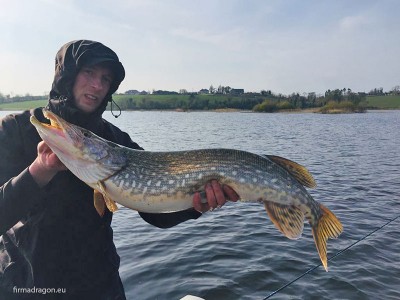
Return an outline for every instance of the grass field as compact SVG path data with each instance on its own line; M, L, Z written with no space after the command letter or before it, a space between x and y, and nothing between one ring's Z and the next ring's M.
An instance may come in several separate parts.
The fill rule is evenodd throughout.
M0 104L0 110L5 110L12 111L16 110L17 111L22 110L26 110L38 107L41 107L46 106L46 105L48 101L46 98L46 100L42 100L26 101L20 102L4 103Z
M400 95L390 95L386 96L368 96L367 99L367 106L370 107L381 109L400 109Z
M210 104L219 103L223 104L227 101L231 99L240 99L240 97L236 97L227 95L196 95L196 100L191 100L189 95L153 95L114 95L113 98L123 110L126 109L127 102L132 101L137 103L136 109L148 109L152 102L157 103L161 103L165 104L165 109L167 109L171 106L184 106L191 101L201 102L207 100ZM24 101L20 102L2 103L0 105L0 110L12 111L17 110L23 110L46 106L47 102L47 98L46 100Z
M165 102L165 104L178 101L184 103L190 100L188 95L150 95L142 96L120 95L115 95L114 98L116 102L121 104L131 98L135 101L141 102L145 100L148 101L156 101L154 100ZM387 96L367 96L367 107L371 108L380 109L400 109L400 95L391 95ZM25 110L33 108L46 106L47 102L47 98L42 100L26 101L20 102L4 103L0 104L0 110L13 111ZM226 103L229 99L229 97L225 95L216 96L206 95L198 95L195 101L199 101L207 99L210 101L210 104L215 103ZM122 108L124 108L122 104Z

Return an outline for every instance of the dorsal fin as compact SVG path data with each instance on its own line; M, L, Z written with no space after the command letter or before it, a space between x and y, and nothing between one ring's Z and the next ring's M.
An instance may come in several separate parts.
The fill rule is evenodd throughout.
M286 170L293 176L294 176L297 181L306 187L310 188L314 188L316 187L316 183L313 177L307 169L303 166L295 162L285 158L277 156L269 155L264 155L268 158L275 163L282 167Z

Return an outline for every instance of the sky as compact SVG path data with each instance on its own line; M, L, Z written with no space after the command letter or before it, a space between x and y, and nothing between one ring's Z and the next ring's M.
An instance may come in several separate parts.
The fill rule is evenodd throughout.
M178 91L183 88L192 93L204 88L223 86L242 88L247 92L258 92L266 90L287 95L294 92L302 94L312 92L323 94L327 89L349 88L356 92L365 92L381 87L387 92L400 83L400 1L394 0L236 0L95 0L0 0L0 92L4 95L41 95L49 93L54 74L54 58L60 47L67 42L78 39L88 39L102 42L117 53L126 70L126 78L117 91L121 93L132 89L149 91L158 90Z

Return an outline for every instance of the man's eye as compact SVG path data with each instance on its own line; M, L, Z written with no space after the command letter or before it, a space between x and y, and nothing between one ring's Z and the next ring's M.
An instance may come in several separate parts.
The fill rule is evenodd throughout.
M111 84L112 81L111 78L107 77L104 77L103 80L105 83Z
M88 138L92 136L91 135L89 132L83 132L83 135Z

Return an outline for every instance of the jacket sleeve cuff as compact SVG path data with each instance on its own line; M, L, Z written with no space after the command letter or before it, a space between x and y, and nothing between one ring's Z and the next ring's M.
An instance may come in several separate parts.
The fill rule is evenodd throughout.
M199 218L202 214L194 209L189 209L187 210L170 213L147 213L139 212L139 215L148 223L154 226L161 228L169 228L181 223L190 219L195 219Z

